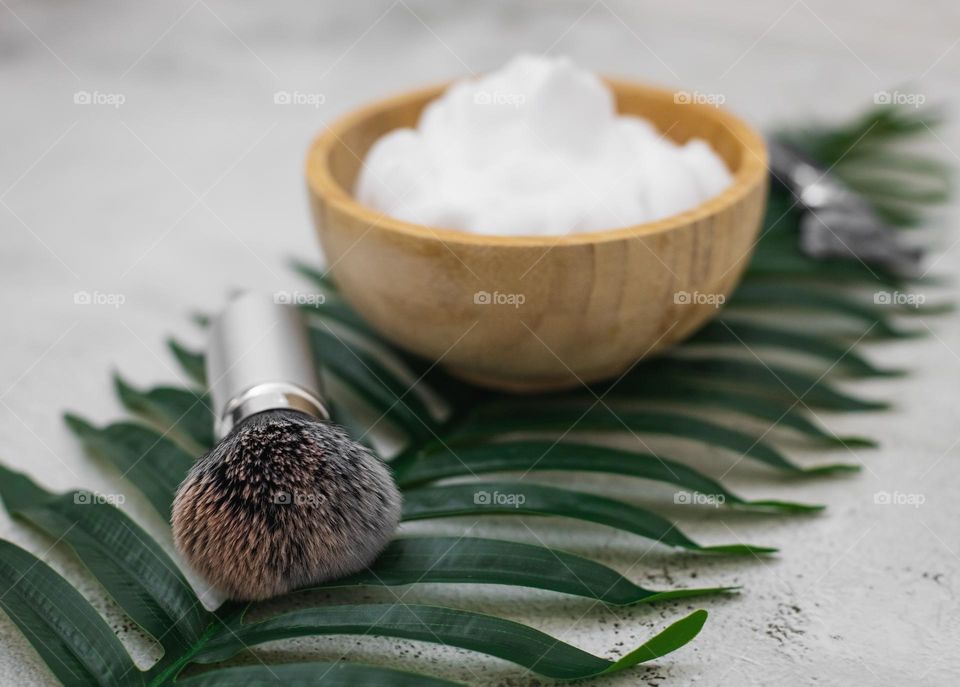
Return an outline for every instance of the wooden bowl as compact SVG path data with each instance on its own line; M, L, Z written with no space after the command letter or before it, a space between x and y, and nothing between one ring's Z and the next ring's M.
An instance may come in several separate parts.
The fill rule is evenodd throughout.
M559 236L489 236L413 224L394 219L360 204L350 195L366 152L381 135L395 128L415 126L423 106L442 93L442 85L375 102L338 120L316 139L309 150L306 170L313 216L332 275L347 299L375 329L404 349L439 362L453 374L480 385L505 390L531 392L573 387L622 374L638 360L681 341L716 314L718 306L735 287L750 257L761 224L767 192L767 155L762 137L743 121L723 110L705 104L676 102L674 92L618 80L610 80L620 113L645 116L677 143L697 136L709 142L734 173L734 182L723 193L684 213L658 221L606 231Z

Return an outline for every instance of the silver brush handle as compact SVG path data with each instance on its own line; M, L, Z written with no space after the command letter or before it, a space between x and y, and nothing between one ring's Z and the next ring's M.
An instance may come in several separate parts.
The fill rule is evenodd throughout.
M215 416L215 431L219 439L226 436L237 424L254 414L275 409L294 409L324 420L329 419L311 352L305 323L298 307L276 303L271 295L248 292L235 298L213 322L209 334L207 353L207 374Z

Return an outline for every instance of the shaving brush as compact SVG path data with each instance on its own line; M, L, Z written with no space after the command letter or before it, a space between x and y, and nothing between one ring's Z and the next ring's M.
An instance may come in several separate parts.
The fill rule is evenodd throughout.
M390 540L399 521L401 498L388 468L370 451L350 438L342 428L330 422L309 347L305 326L298 308L274 303L270 297L246 293L230 303L211 326L207 357L207 371L219 443L195 463L176 493L171 520L175 545L196 571L225 596L242 600L265 599L303 586L344 576L367 567Z

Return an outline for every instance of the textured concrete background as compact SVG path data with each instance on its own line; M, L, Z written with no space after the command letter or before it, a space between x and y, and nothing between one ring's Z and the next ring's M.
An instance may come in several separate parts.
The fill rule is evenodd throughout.
M112 368L143 384L178 378L161 342L170 332L200 342L187 320L189 310L215 308L230 287L291 288L285 259L293 254L320 259L307 213L301 169L306 144L327 120L377 95L495 67L520 49L565 54L596 70L724 96L728 106L760 125L850 114L884 88L922 94L930 101L950 100L960 75L960 5L947 1L859 3L828 0L718 3L624 1L570 2L234 2L191 0L157 3L0 0L0 117L4 143L0 164L1 308L6 325L0 369L0 457L54 489L81 486L121 494L125 485L84 458L60 421L61 409L76 409L101 422L119 415L107 381ZM948 684L956 682L958 621L958 425L956 419L960 340L956 317L914 323L933 332L924 340L868 348L872 360L915 370L910 379L863 382L856 390L865 396L897 399L895 412L823 419L838 432L869 433L882 439L881 451L819 453L816 458L862 461L866 469L856 477L788 483L759 470L737 468L728 484L747 494L827 503L830 510L816 518L758 517L672 507L668 492L644 489L644 501L658 503L696 538L709 543L741 540L782 546L782 555L767 561L708 561L646 549L635 537L553 521L484 521L470 530L587 552L648 585L743 584L738 598L633 609L605 609L571 597L464 587L416 591L404 597L509 614L601 655L620 655L688 607L707 606L712 616L698 641L653 667L616 678L608 684ZM538 684L513 666L464 652L389 640L363 640L353 655L413 668L429 658L431 672L478 684ZM30 548L68 576L107 616L142 663L155 655L69 555L2 515L2 536ZM45 684L51 682L36 655L5 617L0 620L0 684ZM269 656L336 656L356 640L325 639L272 646ZM599 479L581 481L584 487L630 498L644 485ZM951 123L930 145L949 160L959 157L958 128ZM273 104L276 91L324 94L323 106ZM934 273L953 274L960 256L948 230ZM874 504L878 490L923 495L921 507ZM156 533L164 525L132 494L122 507ZM74 304L78 291L123 296L122 306ZM701 451L699 464L720 475L731 458ZM472 523L458 521L435 528L459 533ZM91 92L92 104L74 104L79 91ZM662 443L673 455L690 447ZM802 460L804 449L783 444Z

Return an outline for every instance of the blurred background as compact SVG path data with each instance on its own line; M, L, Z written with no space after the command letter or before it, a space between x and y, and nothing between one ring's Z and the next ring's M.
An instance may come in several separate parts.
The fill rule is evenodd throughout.
M460 3L426 0L236 2L181 0L159 3L106 1L0 0L0 130L4 139L0 165L0 306L6 325L0 369L0 457L57 489L80 485L105 490L110 479L84 459L61 425L60 412L70 407L102 421L120 412L106 385L112 368L143 384L180 378L163 347L171 332L197 344L202 339L187 319L193 310L214 310L233 287L279 290L292 284L289 257L322 261L306 203L302 165L307 145L328 121L362 103L409 87L484 72L522 51L564 55L595 71L722 97L725 106L762 128L844 118L869 107L886 92L949 105L960 82L960 4L943 0L912 3L809 0L713 3L630 0L513 0ZM902 398L902 408L883 419L847 418L845 431L883 431L884 450L869 455L877 474L818 486L813 499L793 491L790 498L839 504L832 518L799 526L773 522L753 537L778 536L792 545L776 562L713 568L711 580L735 585L750 578L750 592L734 602L718 603L705 633L688 649L657 667L610 684L660 684L666 677L715 685L717 678L751 684L882 684L920 677L918 684L943 684L959 667L946 642L957 635L958 506L945 490L937 508L897 516L901 530L870 528L876 512L865 505L882 480L908 463L923 464L931 495L957 475L955 390L960 370L960 330L952 317L933 325L935 336L877 353L882 362L918 370L909 383L873 381L877 392ZM601 653L620 640L627 646L661 621L659 610L636 611L626 623L570 608L532 605L517 613L568 641ZM0 684L41 684L49 679L27 644L4 617L0 622ZM946 160L960 160L960 132L952 121L929 139ZM947 234L934 273L953 274L960 251ZM2 536L44 549L3 515ZM60 569L76 564L51 554ZM718 525L715 539L730 536Z

